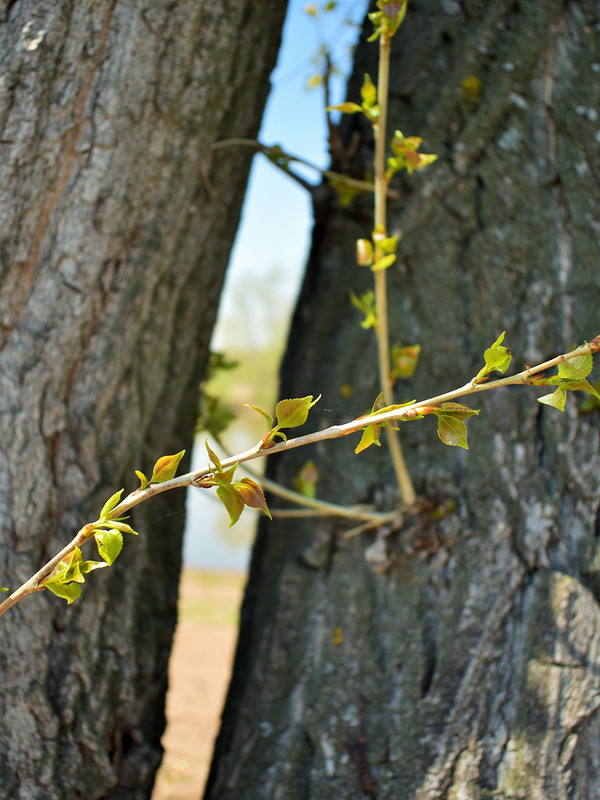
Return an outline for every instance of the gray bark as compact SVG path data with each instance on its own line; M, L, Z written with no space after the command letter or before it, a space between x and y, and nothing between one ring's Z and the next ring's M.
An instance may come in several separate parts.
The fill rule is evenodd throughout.
M249 166L249 152L207 151L212 143L231 136L254 137L258 128L277 51L286 3L255 0L160 2L14 0L0 4L0 557L2 583L14 589L71 539L83 523L96 519L103 502L119 487L136 488L135 467L150 472L157 457L191 446L197 393ZM160 758L168 657L175 622L184 496L163 497L132 515L132 524L143 535L129 539L115 567L88 577L81 599L70 607L46 591L28 598L0 620L0 798L38 800L148 797Z
M600 798L599 417L578 412L578 397L571 395L564 414L538 404L531 389L511 389L480 396L469 403L482 413L468 422L470 451L444 447L428 419L402 426L404 447L420 496L431 508L406 518L401 530L344 540L345 524L283 520L263 525L254 553L235 670L206 797L212 800L360 798L563 800ZM431 396L463 384L480 369L484 349L505 329L518 366L546 359L598 334L600 181L598 98L600 4L596 2L503 2L414 0L393 48L391 123L407 135L424 135L423 151L441 155L429 172L406 177L390 213L390 231L402 233L398 263L389 270L392 341L423 344L422 360L414 379L398 388L397 401ZM378 392L374 343L348 301L348 289L365 290L372 280L367 270L353 269L355 239L370 235L370 200L342 211L325 195L318 204L313 249L284 364L281 397L323 393L322 405L346 420L370 407ZM319 496L336 501L397 503L390 461L378 447L354 457L355 441L340 440L308 450L297 450L271 464L271 474L287 484L309 456L320 470ZM356 101L364 70L376 75L376 49L362 38L349 97ZM369 134L357 116L343 122L347 142L355 131L362 137L356 170L365 169L371 150ZM480 103L464 95L461 80L474 73L482 83ZM345 383L355 390L347 401L339 391ZM445 508L450 512L437 518L432 509Z

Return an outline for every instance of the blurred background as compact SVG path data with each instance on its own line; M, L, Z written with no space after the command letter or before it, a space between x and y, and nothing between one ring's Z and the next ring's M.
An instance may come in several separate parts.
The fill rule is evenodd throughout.
M234 454L253 446L266 432L264 419L243 405L247 402L271 412L276 401L279 362L284 348L289 320L297 296L308 251L313 220L309 193L258 153L254 160L240 226L230 262L211 349L223 353L228 361L238 361L239 367L219 371L206 387L208 394L221 398L237 417L222 437L228 451ZM323 169L328 165L327 137L324 92L318 80L324 69L324 52L328 52L335 69L330 86L333 105L345 99L345 83L352 64L352 53L367 6L366 0L308 3L304 0L290 0L278 64L272 78L272 88L259 139L265 145L279 144L286 153L299 156ZM245 572L258 515L246 509L236 526L228 528L228 515L220 503L205 490L188 490L184 560L185 566ZM193 469L206 466L205 435L198 435L193 455ZM318 172L294 164L295 170L313 185L322 180ZM253 469L262 470L264 465L255 460ZM220 157L227 158L226 150L220 150Z

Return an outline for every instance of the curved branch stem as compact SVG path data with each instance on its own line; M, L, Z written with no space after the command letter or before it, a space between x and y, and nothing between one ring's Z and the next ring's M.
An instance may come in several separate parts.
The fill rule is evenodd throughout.
M512 376L491 381L479 381L475 378L461 387L410 405L357 418L346 423L287 440L264 448L262 441L244 452L225 459L220 463L223 470L234 465L277 453L284 452L318 442L342 437L361 430L374 422L380 423L415 419L426 409L467 396L507 386L530 384L534 376L573 358L588 354L593 355L600 351L600 335L589 342L565 354L561 354L534 367L530 367ZM95 523L89 523L82 528L70 543L0 604L0 616L25 597L43 588L43 583L62 559L75 549L89 540ZM114 518L121 517L132 508L158 494L174 489L194 485L213 472L214 468L208 467L190 472L161 483L152 484L144 490L136 490L131 493L113 509L110 516ZM377 523L371 511L364 517L369 525ZM358 519L361 512L355 508L348 515ZM383 522L387 514L382 514L379 521Z
M380 39L379 70L377 92L379 108L379 117L374 125L375 147L375 211L374 215L375 230L387 236L387 211L386 207L388 182L386 176L386 137L391 39L383 34ZM386 405L393 404L393 384L391 372L388 320L387 285L386 270L379 270L374 273L377 318L376 329L380 383ZM398 431L393 428L386 428L386 434L390 453L403 503L408 506L414 505L417 498L401 447ZM375 261L382 255L376 252Z

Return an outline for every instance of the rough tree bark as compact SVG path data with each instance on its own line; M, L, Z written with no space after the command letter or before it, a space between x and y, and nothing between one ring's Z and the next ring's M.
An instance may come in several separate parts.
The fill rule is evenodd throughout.
M552 800L600 798L600 492L598 412L582 414L573 395L564 413L539 405L532 390L504 390L470 402L482 415L469 421L470 452L443 447L427 420L402 426L403 441L420 497L451 513L407 515L401 531L345 540L341 523L277 521L263 526L254 553L234 676L206 795L211 800L268 800L495 798ZM427 172L404 179L401 199L392 204L390 230L402 233L399 262L390 271L393 341L422 343L422 361L414 380L398 388L398 400L427 397L465 383L482 365L482 352L505 328L518 365L537 362L599 333L600 121L596 112L600 71L599 2L414 0L394 46L391 120L407 135L424 135L423 152L437 152L441 159ZM284 365L281 397L323 393L322 405L347 419L371 406L377 392L375 346L348 301L348 288L367 289L371 277L354 266L354 240L370 232L368 203L340 211L327 199L318 207L313 250ZM320 469L319 495L337 501L397 502L389 461L378 447L354 457L354 442L341 441L291 453L271 466L272 474L286 484L310 456ZM376 74L376 49L362 38L349 97L356 100L363 71ZM346 141L359 130L363 169L371 142L358 116L344 122ZM474 74L481 83L480 95L466 84L462 80ZM346 383L355 390L347 401L339 390Z
M2 584L15 588L97 515L104 500L120 487L135 488L134 468L150 469L158 456L191 446L197 395L226 264L238 217L250 160L247 152L207 153L209 145L228 136L256 136L277 51L286 3L267 0L101 1L12 0L0 3L0 556ZM133 514L133 524L143 535L129 541L113 569L89 577L80 601L70 607L46 591L24 601L0 620L0 798L38 800L148 797L160 757L168 656L175 622L184 497L179 494Z

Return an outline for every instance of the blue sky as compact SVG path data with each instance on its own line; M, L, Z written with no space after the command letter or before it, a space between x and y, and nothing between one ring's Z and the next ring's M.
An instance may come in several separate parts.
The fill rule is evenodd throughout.
M310 90L306 88L309 77L318 70L311 62L322 44L329 48L335 64L347 73L351 66L351 44L356 41L358 29L344 20L351 20L361 25L368 0L347 0L338 3L337 11L318 15L316 20L303 12L308 0L290 0L277 67L271 77L272 88L258 139L265 144L280 144L287 153L300 156L324 169L328 164L323 90L319 88ZM257 155L254 159L240 226L228 270L226 286L220 309L222 324L217 327L214 344L215 349L227 349L225 325L228 315L235 313L227 286L237 283L259 282L275 268L284 273L285 281L278 282L286 296L281 298L282 303L292 305L306 260L312 224L310 199L305 191L268 162L264 156ZM332 102L341 102L345 92L345 78L336 78L332 86ZM318 173L306 171L305 176L314 183L320 180Z

